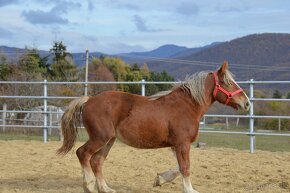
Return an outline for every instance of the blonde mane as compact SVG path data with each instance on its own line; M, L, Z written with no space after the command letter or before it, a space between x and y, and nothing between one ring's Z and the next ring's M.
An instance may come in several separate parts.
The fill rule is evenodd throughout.
M180 88L187 92L189 92L191 96L197 103L201 105L205 103L205 86L204 88L206 77L213 72L206 71L202 71L194 74L185 78L184 82L179 83L175 84L171 90L159 92L153 95L148 97L150 101L151 100L156 100L164 96L168 95L175 90L175 89ZM228 84L229 84L229 80L234 81L233 76L230 71L226 70L225 77L224 75L223 81Z

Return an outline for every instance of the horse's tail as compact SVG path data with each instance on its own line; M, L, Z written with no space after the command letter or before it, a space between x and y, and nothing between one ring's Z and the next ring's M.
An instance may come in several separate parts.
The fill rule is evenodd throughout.
M89 97L88 96L84 96L82 97L74 100L69 104L68 108L63 115L61 119L61 126L63 138L63 142L62 147L61 147L57 150L57 154L60 155L64 155L68 153L73 147L75 143L77 137L78 129L78 125L80 125L81 119L81 114L83 105L88 101Z

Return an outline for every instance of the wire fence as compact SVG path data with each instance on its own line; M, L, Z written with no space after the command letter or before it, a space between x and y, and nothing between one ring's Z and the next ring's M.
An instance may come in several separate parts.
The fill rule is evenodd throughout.
M27 96L19 96L15 95L11 96L7 95L0 96L0 99L21 100L32 99L37 100L41 100L42 106L37 107L36 109L28 110L19 110L7 109L7 105L4 103L0 112L2 115L0 121L0 127L4 133L8 127L27 128L38 128L43 130L43 142L47 143L48 133L52 133L52 129L56 129L60 132L60 127L59 123L63 112L61 108L48 105L48 101L58 99L74 99L79 97L77 96L48 96L48 88L58 85L83 85L84 95L87 93L88 85L107 85L136 84L141 85L140 94L145 97L146 85L155 84L175 84L181 82L149 82L144 80L132 82L49 82L45 80L43 81L29 82L21 81L0 81L0 85L5 85L9 84L14 85L36 85L42 87L42 94ZM251 107L249 113L245 115L241 114L234 115L230 114L225 115L217 114L205 114L203 120L201 120L201 127L200 132L209 133L232 134L237 134L248 135L250 139L249 142L249 148L251 153L253 153L255 148L255 136L259 135L270 136L281 136L290 137L290 134L286 133L280 133L258 132L255 131L254 124L255 119L278 119L280 124L280 119L290 119L290 116L255 115L254 106L256 101L271 101L290 102L290 99L280 98L254 98L254 85L269 84L290 84L290 81L258 81L250 80L248 81L237 81L237 83L243 86L246 85L249 89L249 96L251 103ZM245 118L249 120L248 127L248 131L224 131L208 130L206 129L207 119L213 117L226 118L228 125L228 118ZM26 117L19 119L14 119L14 123L17 122L21 124L8 124L8 122L12 120L7 118L7 114L14 115L12 114L22 113L26 115ZM35 114L36 116L31 116Z

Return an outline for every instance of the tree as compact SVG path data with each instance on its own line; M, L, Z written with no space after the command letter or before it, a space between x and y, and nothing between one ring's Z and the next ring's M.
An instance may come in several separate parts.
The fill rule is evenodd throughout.
M43 78L46 73L46 69L45 64L41 63L43 62L41 58L36 49L31 49L33 50L27 50L27 53L21 57L19 61L18 62L18 66L19 68L23 73L27 80L39 80L43 79Z
M290 92L288 92L286 96L287 99L290 99Z
M149 68L146 63L141 67L140 72L141 74L143 79L147 80L150 79L150 74L151 76Z
M281 98L282 98L282 95L279 90L275 90L273 94L273 98L278 98L276 99Z
M11 70L9 64L7 63L7 59L5 55L1 54L0 57L0 80L4 80L4 81L8 80L9 75L11 74Z
M116 81L122 81L126 80L126 76L128 71L129 71L130 66L125 63L122 59L118 58L109 57L105 57L102 61L103 61L103 64L107 66L113 74Z
M107 66L103 64L101 59L97 58L93 58L93 59L89 65L89 69L88 80L91 81L115 81L114 78L113 73L109 70ZM103 84L101 85L89 85L89 94L91 95L95 95L103 91L108 90L114 90L116 89L116 85L111 85Z
M75 64L67 62L66 60L61 60L56 63L53 63L51 66L51 76L52 80L59 81L67 81L65 82L72 81L77 81L78 79L78 70Z
M67 53L66 47L63 43L62 41L60 42L54 42L53 48L50 50L54 57L53 58L53 64L51 65L50 72L50 77L52 80L61 81L74 81L78 80L78 70L75 64L73 63L72 56L68 51Z
M171 89L172 85L168 84L157 84L155 85L151 84L146 86L146 95L152 95L160 91L163 91ZM174 81L174 78L167 73L166 71L162 71L161 73L157 72L151 72L150 75L150 79L149 77L148 81L166 81L164 82L170 81Z
M58 42L59 41L55 41L53 45L52 49L50 49L50 51L54 56L53 61L54 59L54 63L56 63L63 60L67 60L68 58L72 58L72 53L71 55L68 51L67 53L67 48L62 41Z

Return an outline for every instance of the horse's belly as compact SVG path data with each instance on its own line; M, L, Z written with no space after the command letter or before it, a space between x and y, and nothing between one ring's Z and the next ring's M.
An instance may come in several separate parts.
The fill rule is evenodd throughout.
M155 148L167 147L172 146L168 143L167 136L163 134L165 133L163 132L159 132L163 130L158 129L158 130L153 129L148 131L149 130L144 131L143 129L129 128L125 128L127 129L117 129L117 138L127 145L137 148L142 148L146 149L146 148L150 149Z

